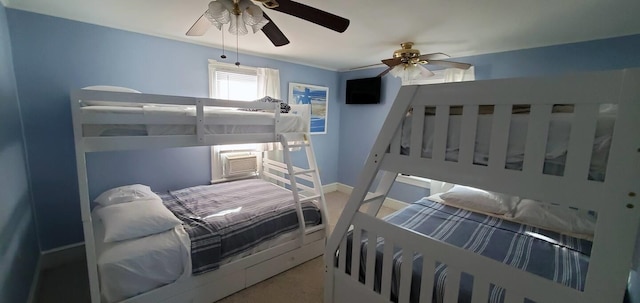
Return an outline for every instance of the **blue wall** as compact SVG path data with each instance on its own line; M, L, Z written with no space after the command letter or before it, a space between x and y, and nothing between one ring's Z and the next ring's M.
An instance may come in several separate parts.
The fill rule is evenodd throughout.
M640 66L640 35L615 38L513 51L460 58L454 60L471 63L475 66L476 80L491 79L534 76L542 76L581 71L596 71ZM344 104L345 89L344 82L349 79L376 76L383 68L340 73L340 112L341 128L339 148L340 152L338 181L351 186L355 186L367 156L387 115L401 84L400 80L389 75L383 78L382 99L381 104L367 105L350 105ZM403 201L411 202L425 190L403 184L395 184L390 196Z
M14 70L6 11L4 6L0 3L0 120L2 124L0 128L0 302L26 302L40 253L30 193L28 177L28 168L25 154L21 119Z
M7 13L12 36L14 60L31 169L33 195L37 213L41 214L38 225L43 250L83 241L69 100L69 91L91 85L113 85L129 87L149 93L207 97L208 93L207 59L219 59L220 51L212 48L139 34L16 10L8 9ZM155 190L207 183L210 179L209 149L205 147L183 149L100 153L88 157L89 174L92 178L91 191L95 193L112 186L135 182L147 183ZM248 66L276 68L280 70L282 95L287 97L289 81L327 86L330 90L329 122L327 134L312 137L324 184L337 182L337 165L339 116L337 72L241 54L240 62Z

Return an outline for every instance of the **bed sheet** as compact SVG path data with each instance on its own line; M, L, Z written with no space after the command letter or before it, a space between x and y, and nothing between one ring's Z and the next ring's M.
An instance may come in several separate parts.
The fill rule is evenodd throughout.
M104 226L98 217L94 215L93 219L101 293L103 300L108 303L117 302L173 282L183 277L190 275L190 259L189 255L190 247L189 237L181 225L171 230L141 238L124 241L104 243Z
M261 179L249 179L209 185L197 186L175 191L160 195L165 206L184 222L184 226L191 240L192 274L201 274L218 268L224 259L238 254L250 249L261 242L298 229L299 223L295 205L291 191ZM321 225L321 214L319 208L311 201L301 203L306 226Z
M124 136L189 135L195 134L195 125L129 124L84 124L83 133L86 137L109 136ZM196 117L196 110L194 106L163 106L145 105L141 107L125 106L88 106L82 107L83 113L99 113L140 115L153 116L174 116ZM212 119L224 117L237 119L241 121L251 120L257 117L273 117L274 113L266 112L243 111L231 108L211 107L204 107L204 113L206 118ZM227 125L205 125L205 134L240 134L273 132L273 127L269 125L256 125L231 124ZM307 132L308 125L300 115L282 113L279 124L283 132Z
M562 174L573 118L573 113L554 113L551 117L549 128L549 133L545 157L545 173L556 175ZM601 180L606 169L606 163L616 117L615 113L600 114L598 121L594 143L590 174L590 179ZM512 114L511 119L506 162L509 169L521 169L524 156L527 131L529 119L529 114ZM474 154L474 163L482 165L488 165L493 115L478 115L476 138L476 144ZM462 115L450 115L449 119L447 143L445 159L449 161L457 161L460 144L461 127ZM423 134L422 157L431 159L434 137L435 116L427 115L425 119ZM408 114L403 123L401 141L402 154L408 155L410 151L411 126L412 116Z
M516 223L446 205L423 198L407 207L384 218L385 221L476 253L579 290L583 290L592 243L583 239L578 239L542 229ZM410 302L417 302L419 294L422 269L422 256L416 253L413 263ZM444 294L444 283L446 279L447 265L436 262L435 283L432 295L434 302L442 302ZM394 251L392 277L391 300L397 302L397 298L402 260L402 252L397 249ZM380 291L384 238L377 238L374 289ZM461 278L459 302L470 302L472 290L472 277L463 273ZM359 280L364 283L368 238L363 230L361 249ZM490 303L504 302L504 289L492 286L490 290ZM351 238L347 240L347 264L351 263ZM348 266L347 273L351 273Z

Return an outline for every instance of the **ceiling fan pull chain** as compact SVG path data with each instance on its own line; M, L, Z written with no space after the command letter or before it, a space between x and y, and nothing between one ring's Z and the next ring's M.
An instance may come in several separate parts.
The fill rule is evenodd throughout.
M240 65L238 51L239 39L239 35L236 35L236 60L235 65L239 67ZM236 15L236 20L238 20L238 15Z
M220 56L222 59L226 59L228 57L225 55L225 51L224 36L224 30L221 30L222 36L222 55Z

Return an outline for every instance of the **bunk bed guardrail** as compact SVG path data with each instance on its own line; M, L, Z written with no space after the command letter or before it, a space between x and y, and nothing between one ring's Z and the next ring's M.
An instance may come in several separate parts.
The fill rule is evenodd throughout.
M83 136L82 140L86 151L103 151L136 148L155 148L226 144L237 144L249 142L262 143L279 141L278 134L286 130L282 126L280 107L280 103L253 102L148 94L91 90L82 89L71 92L71 110L80 128L85 125L111 125L115 124L134 125L192 125L196 129L194 134L161 135L131 136L122 135L117 138L111 137ZM111 106L122 106L139 107L147 105L154 106L188 106L195 107L195 115L142 115L123 112L116 114L109 112L83 112L82 107L88 104L97 104ZM249 119L240 119L236 116L222 117L207 117L206 107L245 109L273 112L270 114L254 115ZM223 133L207 133L206 126L225 126L227 125L243 126L244 125L269 127L268 131L259 131L244 133L227 134ZM302 116L308 115L308 106L302 105L293 105L293 113Z
M640 220L640 135L640 68L543 78L506 79L419 86L405 86L401 88L367 160L356 186L328 242L325 258L326 269L325 302L390 302L393 249L400 249L405 261L418 252L425 258L420 302L431 302L433 285L433 267L436 262L446 263L448 270L444 302L457 302L460 274L465 273L473 276L473 302L487 302L490 283L506 290L505 302L523 302L524 298L540 302L622 302L631 263L638 224ZM485 189L597 212L597 223L584 290L579 291L465 250L390 224L373 217L398 173L412 175ZM557 104L573 105L570 134L566 147L566 159L563 175L547 175L543 170L552 109ZM605 178L599 181L588 178L600 104L614 104L618 107L612 133ZM506 161L513 105L530 105L524 156L521 169L506 169ZM488 163L479 166L474 160L480 104L493 106ZM381 289L373 289L375 258L364 257L359 250L375 251L375 241L352 246L351 264L345 264L348 238L352 237L353 243L360 243L364 231L369 239L385 238L381 274ZM447 139L453 105L462 106L458 160L447 159ZM428 108L435 109L432 152L430 159L423 155L425 113ZM399 273L398 302L408 302L411 279L411 262L403 262ZM403 123L410 110L413 119L403 127L412 127L409 154L402 153L401 142ZM376 190L376 199L364 199L380 171L383 176ZM374 200L374 211L359 212L360 206ZM364 282L360 281L359 269L365 269Z

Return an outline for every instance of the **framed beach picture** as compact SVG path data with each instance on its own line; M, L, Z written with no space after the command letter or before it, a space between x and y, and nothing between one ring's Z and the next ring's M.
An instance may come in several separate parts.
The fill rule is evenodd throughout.
M329 91L328 87L290 82L289 85L289 95L288 102L295 104L311 104L310 134L325 134L327 133L328 97Z

